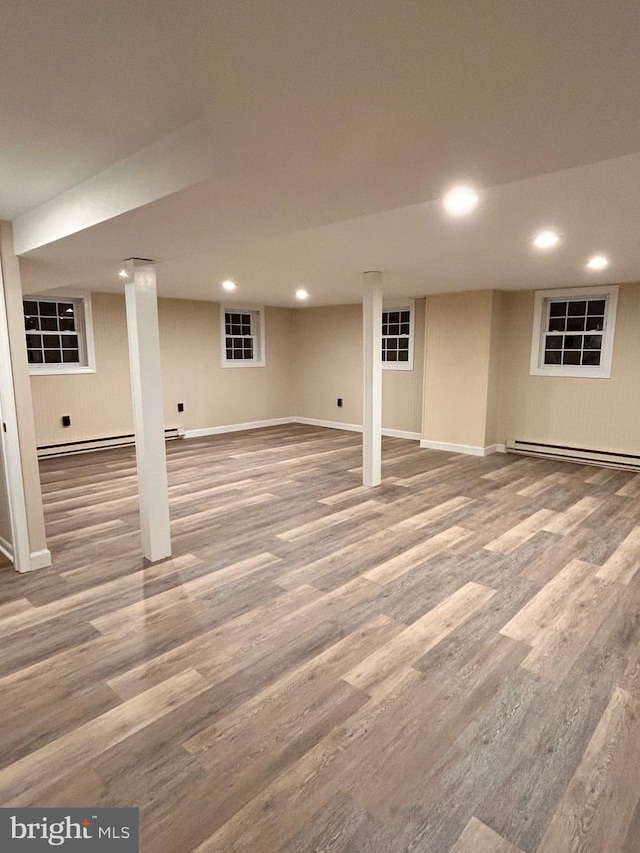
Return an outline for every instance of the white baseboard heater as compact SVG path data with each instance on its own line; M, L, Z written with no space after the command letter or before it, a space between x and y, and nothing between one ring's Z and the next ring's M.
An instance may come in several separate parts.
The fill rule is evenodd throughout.
M580 463L612 468L640 471L640 456L634 454L622 453L592 449L532 442L514 439L509 439L505 444L507 452L548 458L563 461Z
M88 452L125 446L131 446L135 444L135 434L122 434L121 435L81 440L49 445L38 446L37 451L38 458L43 458ZM184 430L177 427L165 428L165 440L170 440L184 437Z

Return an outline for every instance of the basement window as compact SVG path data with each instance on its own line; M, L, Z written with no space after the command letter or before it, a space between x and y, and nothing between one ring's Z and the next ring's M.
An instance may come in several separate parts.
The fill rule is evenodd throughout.
M23 300L23 310L28 364L32 374L95 373L95 361L91 317L91 302L89 294L69 296L29 296Z
M242 307L222 306L221 315L222 367L265 367L263 309Z
M414 304L412 299L405 302L391 305L384 304L382 315L382 363L383 369L400 370L413 370L413 340L414 318Z
M546 291L536 291L535 301L530 373L536 375L575 377L610 378L618 289L616 285L586 290Z

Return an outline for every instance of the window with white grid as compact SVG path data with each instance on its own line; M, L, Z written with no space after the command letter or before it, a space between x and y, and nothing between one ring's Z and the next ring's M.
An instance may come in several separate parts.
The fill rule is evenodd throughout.
M221 313L222 325L222 365L227 367L265 366L264 355L263 308L227 307L223 306Z
M91 322L90 297L86 295L69 297L61 296L30 296L23 299L23 308L27 356L31 373L64 373L91 372L95 371Z
M536 375L569 376L608 378L611 373L611 366L617 297L617 286L581 291L541 291L536 293L531 363L531 373Z
M413 343L414 309L413 301L409 300L404 303L395 305L384 305L382 313L382 363L383 369L405 370L413 370Z

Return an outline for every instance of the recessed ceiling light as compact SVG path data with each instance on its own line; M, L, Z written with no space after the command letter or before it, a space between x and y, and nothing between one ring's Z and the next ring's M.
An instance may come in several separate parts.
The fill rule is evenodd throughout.
M452 216L459 217L470 214L476 207L480 198L478 193L473 187L466 185L457 185L449 190L442 199L443 205L447 213Z
M224 281L221 284L222 288L227 291L233 291L235 290L237 286L235 282L229 279Z
M609 259L605 256L601 254L597 254L590 257L586 265L588 269L597 271L602 270L609 266Z
M560 235L555 231L551 229L546 229L537 233L534 237L532 242L534 247L541 250L547 250L556 247L560 241Z
M296 298L300 300L305 300L309 298L309 294L307 290L303 288L298 288L295 293Z
M128 276L126 269L123 268L119 270L119 273L118 273L121 278L127 278L127 274Z

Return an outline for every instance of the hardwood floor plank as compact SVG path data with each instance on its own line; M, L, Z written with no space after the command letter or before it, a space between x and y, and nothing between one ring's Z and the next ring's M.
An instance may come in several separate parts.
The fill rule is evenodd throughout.
M361 486L361 436L350 432L286 423L275 427L167 443L167 462L173 530L173 558L151 566L141 558L134 451L131 447L40 462L48 533L54 548L54 567L23 576L0 564L0 634L5 652L0 668L0 793L2 805L139 806L142 853L214 852L446 853L488 849L509 853L584 851L639 853L640 575L638 569L640 474L507 454L478 457L419 449L418 443L383 437L383 484L372 490Z
M474 817L470 820L461 836L451 850L451 853L524 853L519 849L490 828Z
M345 675L344 679L358 689L371 693L400 668L409 665L418 659L450 633L453 629L470 617L476 610L486 604L496 591L470 581L424 616L369 656Z
M640 699L617 687L558 808L537 853L555 853L559 850L581 850L587 853L622 849L640 800Z

